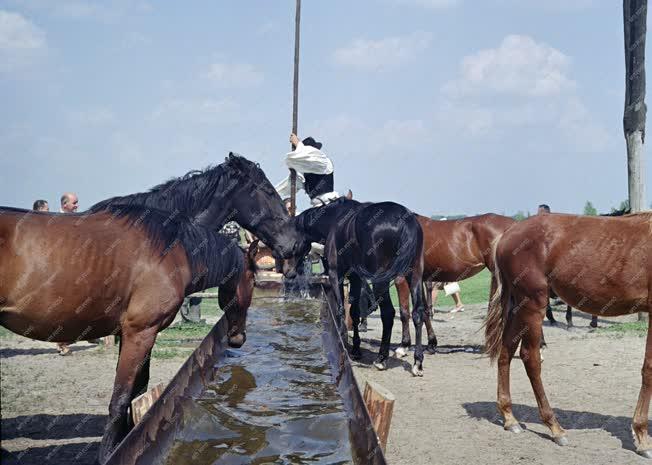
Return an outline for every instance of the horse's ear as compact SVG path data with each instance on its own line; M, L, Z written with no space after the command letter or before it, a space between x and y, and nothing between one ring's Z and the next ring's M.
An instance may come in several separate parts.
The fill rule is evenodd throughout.
M345 197L349 200L352 200L353 198L353 194L351 189L349 189Z

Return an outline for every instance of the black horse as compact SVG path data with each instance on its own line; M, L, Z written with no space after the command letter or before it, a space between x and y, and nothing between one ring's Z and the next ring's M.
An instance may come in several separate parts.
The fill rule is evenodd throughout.
M140 205L170 212L171 217L184 214L194 223L218 231L227 221L236 221L239 225L252 232L271 248L276 258L287 258L295 256L297 250L302 250L306 244L304 237L296 229L278 194L258 164L252 162L241 156L231 153L222 164L199 171L192 171L181 177L175 178L157 186L146 192L111 198L100 202L90 207L89 213L100 211L112 206L125 205Z
M331 286L336 298L341 331L345 341L347 335L344 320L343 293L343 282L346 276L350 280L351 314L354 334L351 354L354 359L361 356L358 326L360 315L361 291L367 280L372 282L374 303L380 306L383 327L380 350L374 365L381 370L386 368L395 310L391 302L389 290L390 282L398 276L405 276L409 284L413 303L413 318L416 339L415 360L412 372L415 376L423 376L423 349L421 343L421 335L424 312L424 299L422 283L423 261L423 236L421 228L412 212L400 205L392 202L372 203L360 203L343 197L325 206L312 208L304 212L296 218L297 229L304 233L309 240L319 242L325 237L325 256ZM305 248L299 256L305 255Z

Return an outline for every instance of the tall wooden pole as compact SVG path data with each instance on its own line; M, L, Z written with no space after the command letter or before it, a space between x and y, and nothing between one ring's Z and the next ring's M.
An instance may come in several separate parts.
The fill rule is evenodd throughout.
M294 59L293 95L292 133L297 134L298 130L298 102L299 80L299 67L300 45L300 26L301 4L301 0L296 0L295 19L295 36ZM294 169L290 169L290 184L291 188L290 209L290 215L293 216L296 214L296 172ZM296 148L293 144L292 151Z
M645 56L647 0L623 0L625 62L626 66L626 89L623 125L627 149L629 206L632 212L639 212L645 209L644 158L644 148L646 117L645 95L646 91ZM638 313L638 320L644 320L644 313Z
M644 148L646 117L645 95L646 91L645 56L647 0L623 0L625 61L626 65L626 91L623 124L627 148L629 204L632 212L638 212L645 209L644 159Z

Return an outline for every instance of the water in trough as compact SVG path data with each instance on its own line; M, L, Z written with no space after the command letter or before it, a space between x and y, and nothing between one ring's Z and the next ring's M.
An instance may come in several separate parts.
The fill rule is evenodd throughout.
M330 368L322 347L322 330L320 320L321 301L302 300L294 302L275 299L256 300L248 316L247 342L240 350L228 350L227 357L220 361L214 381L210 382L190 408L184 411L182 425L178 430L166 464L171 465L192 464L233 465L258 464L343 464L352 462L347 419L341 399L332 381Z

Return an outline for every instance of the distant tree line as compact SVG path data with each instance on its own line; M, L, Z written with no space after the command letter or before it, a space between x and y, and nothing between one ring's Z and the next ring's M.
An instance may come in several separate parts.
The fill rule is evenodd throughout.
M610 213L627 213L630 211L629 200L622 200L618 207L611 207ZM600 214L591 202L587 200L584 207L582 214L592 216L596 216ZM447 219L452 220L465 218L469 215L454 214L456 215L443 215L432 215L430 219L437 220ZM520 210L510 216L517 221L521 221L531 216L530 210L526 212ZM652 209L652 204L650 204L650 209Z

